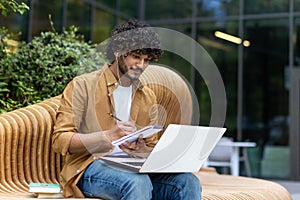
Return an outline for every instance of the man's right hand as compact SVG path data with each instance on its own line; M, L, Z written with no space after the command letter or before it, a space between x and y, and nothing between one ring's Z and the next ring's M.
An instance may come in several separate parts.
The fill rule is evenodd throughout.
M118 121L116 125L112 127L113 128L108 131L105 132L106 136L111 142L129 134L130 134L136 131L136 127L134 123L135 122L129 121Z

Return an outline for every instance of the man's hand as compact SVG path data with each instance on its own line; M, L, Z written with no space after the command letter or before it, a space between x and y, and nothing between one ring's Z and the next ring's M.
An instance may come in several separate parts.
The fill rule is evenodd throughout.
M130 134L136 131L136 129L135 124L131 121L124 122L122 121L118 121L116 125L111 129L108 131L106 131L106 135L107 137L111 142L129 134Z
M142 136L143 135L140 135L137 141L131 142L126 142L123 144L119 145L120 149L132 156L137 157L145 158L146 157L149 155L153 148L149 147L146 145L144 140Z

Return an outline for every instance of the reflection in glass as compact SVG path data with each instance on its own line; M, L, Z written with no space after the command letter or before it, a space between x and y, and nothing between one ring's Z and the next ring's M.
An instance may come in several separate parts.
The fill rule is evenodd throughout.
M217 21L221 22L224 21L224 17L233 15L237 15L238 13L239 4L239 0L199 0L199 9L198 16L201 17L214 17L216 20Z

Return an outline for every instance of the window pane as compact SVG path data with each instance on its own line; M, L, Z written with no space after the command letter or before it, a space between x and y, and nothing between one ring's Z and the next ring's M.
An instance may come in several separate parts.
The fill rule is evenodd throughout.
M121 11L122 14L130 18L138 18L138 10L139 6L138 2L140 1L135 1L129 0L125 1L123 0L119 0L118 4L117 5L118 10Z
M32 9L33 14L32 23L32 37L35 36L40 35L41 32L49 30L52 30L50 23L49 16L51 16L51 19L54 25L54 27L56 31L61 31L62 29L62 1L60 0L47 0L43 1L33 1L34 3L31 9Z
M224 18L225 16L236 15L239 13L239 0L200 0L199 3L198 17L215 17L217 21L218 20L225 20L221 18Z
M145 10L146 15L146 19L148 20L155 19L164 19L164 20L168 19L189 18L191 17L192 12L192 5L191 0L163 0L165 1L159 0L152 0L150 1L146 1L146 7L145 5L146 11Z
M67 27L73 25L74 25L80 28L79 31L80 33L84 35L86 40L88 40L90 39L91 29L91 6L81 1L74 0L70 0L66 2L68 2L67 9Z
M274 0L270 1L260 0L244 0L244 14L255 14L264 13L283 12L288 12L289 10L289 1L287 0Z
M287 25L288 23L288 19L282 19L278 20L258 20L245 22L245 33L251 42L251 46L245 49L244 58L244 129L249 137L256 137L257 141L261 140L263 144L268 143L278 145L288 145L288 132L287 128L288 114L288 91L285 86L284 73L288 64L288 39L289 34Z
M115 21L116 17L113 15L107 12L98 9L94 11L94 19L92 27L93 31L93 43L98 43L103 41L110 37L112 29L114 28Z
M294 35L294 41L293 39L294 45L293 43L294 47L294 65L298 67L300 66L300 38L299 40L300 36L300 18L298 17L299 18L295 18Z
M225 86L227 98L227 112L225 126L228 128L227 135L234 136L236 129L237 100L237 59L237 52L238 46L235 44L215 37L214 34L216 30L221 31L233 35L237 35L238 29L238 24L236 21L226 22L226 25L219 29L216 29L215 23L202 23L198 25L198 41L205 49L209 54L215 63L218 68L220 72ZM201 103L202 105L200 109L201 114L200 117L205 117L207 121L210 119L210 115L208 116L203 116L202 111L206 110L206 113L211 114L207 111L212 108L205 103L210 101L209 94L201 94ZM199 92L204 89L202 87Z
M100 4L111 8L115 8L117 4L118 1L121 1L119 0L114 0L116 1L108 0L96 0L96 2L100 3Z
M257 142L262 151L262 156L260 175L261 177L288 178L289 174L288 169L283 173L281 168L289 169L289 161L282 158L290 158L283 153L289 153L289 141L288 122L289 110L288 91L285 85L284 73L288 64L288 42L289 40L288 19L273 19L271 20L251 20L245 22L245 35L251 43L250 47L244 49L244 71L243 94L243 114L243 135L244 139L250 139ZM278 147L284 149L279 156ZM277 153L278 159L274 158Z
M165 51L162 56L159 60L159 63L169 66L178 71L188 80L190 80L190 63L184 59L179 56L181 55L177 55L173 53L166 51ZM163 24L159 26L165 28L167 28L173 30L178 31L185 34L190 34L190 30L188 27L191 25L189 24L171 25Z
M113 0L115 1L109 0L96 0L97 4L99 5L99 9L102 9L103 11L110 12L110 14L116 14L117 11L120 14L119 17L126 18L138 18L139 1L133 0Z
M300 0L294 0L294 11L300 11Z

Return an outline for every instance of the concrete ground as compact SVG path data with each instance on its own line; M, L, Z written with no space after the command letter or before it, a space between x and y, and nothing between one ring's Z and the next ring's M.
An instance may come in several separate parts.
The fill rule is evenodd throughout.
M277 183L281 185L287 189L290 193L292 196L293 200L300 200L300 182L294 181L277 180L270 180Z

